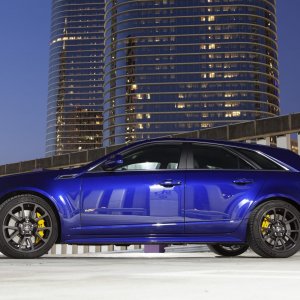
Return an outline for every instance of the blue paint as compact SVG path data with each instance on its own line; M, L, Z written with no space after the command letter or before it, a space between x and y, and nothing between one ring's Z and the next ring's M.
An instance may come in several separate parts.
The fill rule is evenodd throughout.
M249 144L218 141L207 141L176 139L158 139L158 140L139 142L126 147L81 168L62 170L48 170L4 177L0 179L0 196L2 200L13 193L34 193L40 195L53 204L59 216L61 225L61 243L90 244L179 243L245 243L246 238L248 218L255 207L272 198L281 198L300 205L300 157L287 150ZM190 144L218 147L236 152L240 147L257 151L269 157L281 165L281 170L263 170L257 167L233 170L223 169L194 169L190 167ZM136 153L149 147L172 144L182 149L182 155L178 169L142 170L103 170L98 165L104 165L105 161L120 153L126 158L127 153Z

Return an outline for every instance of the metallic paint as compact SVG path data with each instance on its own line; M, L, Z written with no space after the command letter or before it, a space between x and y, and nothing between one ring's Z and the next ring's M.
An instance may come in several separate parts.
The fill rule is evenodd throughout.
M49 170L9 176L0 178L0 203L15 194L36 194L44 198L55 207L61 226L61 243L88 244L189 243L246 243L248 218L254 208L269 199L285 199L300 208L300 157L289 151L256 145L217 141L206 141L175 139L180 143L199 142L214 145L241 147L258 151L275 158L289 170L277 171L253 170L191 170L184 168L180 170L136 171L103 171L93 172L93 168L113 154L80 168L63 170ZM139 142L115 152L122 153L134 148L155 143L169 143L168 138L150 141ZM160 185L165 181L172 181L176 184L170 187ZM233 181L250 179L249 183L239 185Z

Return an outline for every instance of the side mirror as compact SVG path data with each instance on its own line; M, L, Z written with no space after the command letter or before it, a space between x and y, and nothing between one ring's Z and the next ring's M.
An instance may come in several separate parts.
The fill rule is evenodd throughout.
M112 169L116 168L120 166L124 163L122 155L118 154L116 155L111 157L107 160L105 161L103 166L105 170L106 169Z

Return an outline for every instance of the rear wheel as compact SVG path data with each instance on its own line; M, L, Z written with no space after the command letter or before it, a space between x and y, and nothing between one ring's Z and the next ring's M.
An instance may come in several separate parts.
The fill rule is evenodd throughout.
M56 217L54 212L50 205L42 198L32 195L19 195L5 201L0 207L0 222L1 226L0 235L0 251L8 257L17 258L36 258L46 254L56 241L58 234L58 227Z
M249 246L245 244L207 244L208 248L213 252L219 255L228 257L237 256L242 254L246 251L248 250Z
M298 210L292 205L286 202L279 200L274 200L261 205L253 211L250 217L248 227L248 238L250 246L254 252L263 257L270 258L285 258L294 255L300 248L300 215Z

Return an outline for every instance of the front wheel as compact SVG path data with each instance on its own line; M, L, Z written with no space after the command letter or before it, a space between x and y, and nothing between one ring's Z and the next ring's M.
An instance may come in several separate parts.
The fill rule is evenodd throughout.
M268 258L285 258L294 255L300 248L300 216L299 212L292 204L279 200L273 200L258 207L253 211L250 217L248 227L248 239L250 246L254 252L263 257Z
M57 240L58 232L58 226L55 214L50 205L42 198L32 195L19 195L5 201L0 207L0 222L1 226L0 235L0 252L9 257L16 258L36 258L46 254Z
M207 245L210 250L218 255L229 257L237 256L242 254L246 251L248 250L249 246L245 244L209 244Z

